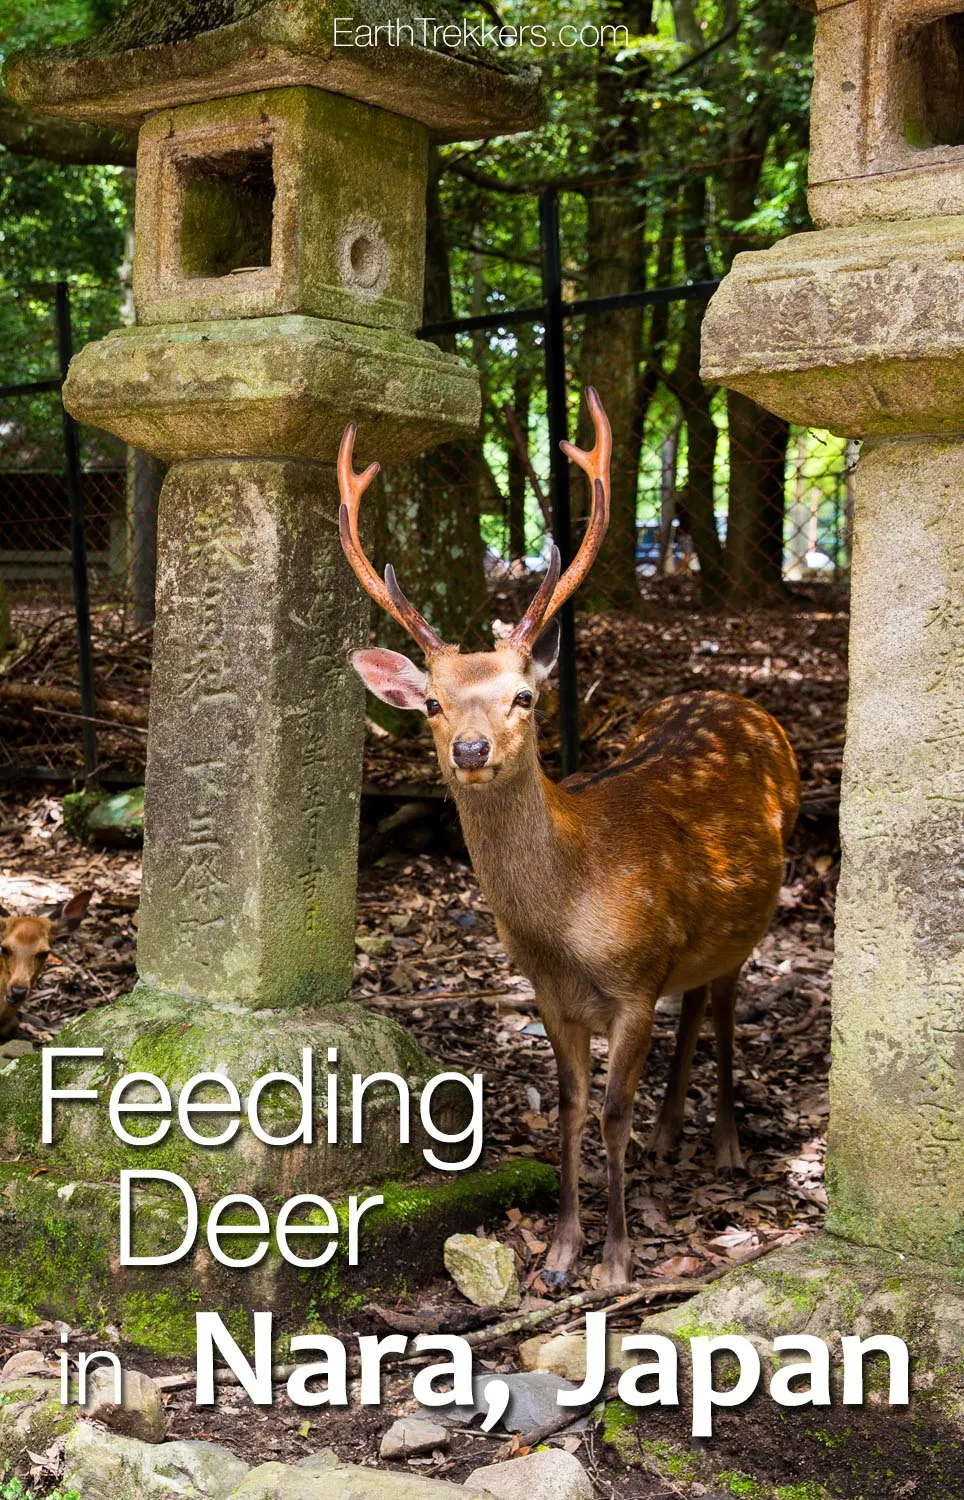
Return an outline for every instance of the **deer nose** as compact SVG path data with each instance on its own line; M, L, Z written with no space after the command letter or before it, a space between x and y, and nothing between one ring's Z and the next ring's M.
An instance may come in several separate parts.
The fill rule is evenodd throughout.
M458 738L453 741L452 748L452 758L456 767L465 770L479 770L484 767L489 757L491 747L487 739L479 737L471 740Z
M8 988L7 997L12 1004L19 1005L27 998L28 990L26 986L18 985L12 985Z

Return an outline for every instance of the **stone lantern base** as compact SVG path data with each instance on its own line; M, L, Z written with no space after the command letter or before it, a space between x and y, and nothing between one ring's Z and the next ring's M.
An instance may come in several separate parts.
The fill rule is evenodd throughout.
M0 1144L7 1159L28 1156L56 1170L116 1183L121 1170L162 1170L182 1175L205 1203L235 1192L266 1198L304 1192L322 1195L392 1176L410 1176L423 1167L422 1150L434 1144L420 1124L419 1103L422 1088L440 1069L395 1022L352 1003L274 1011L187 1000L140 984L128 998L85 1014L57 1035L56 1048L96 1048L103 1056L56 1063L55 1088L97 1090L99 1100L72 1102L55 1110L53 1146L41 1147L41 1059L37 1053L15 1060L0 1073ZM175 1118L179 1088L200 1072L232 1080L244 1104L256 1080L273 1072L303 1080L304 1049L313 1050L314 1129L311 1145L271 1146L259 1140L244 1119L229 1148L210 1148L192 1144L181 1132ZM148 1073L164 1081L174 1098L175 1119L164 1140L155 1146L125 1146L110 1128L107 1113L111 1091L122 1075ZM373 1085L365 1091L362 1141L351 1145L351 1076L390 1073L405 1081L410 1095L411 1141L400 1142L399 1090L393 1085ZM265 1132L278 1138L295 1133L303 1115L300 1097L293 1086L265 1089L259 1112ZM432 1102L432 1121L439 1130L463 1129L469 1116L467 1090L458 1083L438 1090ZM338 1142L329 1142L329 1077L337 1079ZM158 1126L158 1116L126 1117L130 1134L151 1134ZM216 1136L229 1124L227 1115L212 1114L195 1128ZM154 1087L131 1085L125 1097L130 1102L158 1099ZM217 1085L198 1091L197 1100L226 1103L225 1090Z
M822 1234L802 1240L730 1273L693 1298L644 1322L643 1332L664 1334L680 1342L688 1359L688 1341L697 1335L715 1336L740 1333L758 1345L765 1371L773 1366L772 1343L778 1337L804 1333L823 1339L830 1349L832 1366L839 1366L839 1336L892 1334L906 1343L912 1362L912 1400L941 1417L951 1419L964 1437L964 1276L931 1263ZM868 1364L867 1384L872 1390L875 1379Z
M94 1334L115 1327L123 1343L167 1357L194 1353L196 1312L217 1310L241 1347L250 1350L254 1310L274 1313L279 1358L287 1335L341 1324L367 1299L422 1285L443 1273L442 1248L447 1235L498 1222L508 1208L548 1209L557 1197L556 1172L544 1164L520 1159L492 1170L430 1171L423 1154L429 1148L443 1161L464 1160L468 1145L443 1145L420 1124L420 1092L438 1068L395 1022L349 1003L266 1012L235 1005L194 1002L141 985L124 1000L88 1013L58 1034L57 1047L101 1049L103 1057L56 1064L55 1087L98 1090L99 1100L56 1107L53 1146L41 1146L41 1057L35 1053L13 1060L0 1070L0 1221L3 1227L0 1320L24 1327L54 1317ZM244 1112L234 1141L222 1148L191 1144L174 1124L158 1146L125 1146L111 1130L106 1116L111 1089L123 1073L151 1073L169 1085L176 1105L180 1085L202 1071L233 1080L244 1104L257 1077L278 1072L302 1080L305 1048L314 1050L313 1143L285 1147L266 1145L251 1130ZM191 1250L170 1265L120 1266L120 1173L124 1171L172 1173L189 1185L198 1207L198 1231ZM284 1203L299 1194L312 1194L330 1203L339 1224L337 1253L320 1269L298 1269L282 1259L274 1230ZM243 1193L263 1204L269 1225L265 1258L247 1270L219 1264L209 1250L205 1227L215 1202ZM168 1255L184 1243L189 1203L175 1183L143 1178L133 1193L132 1250L139 1257ZM280 1139L295 1132L302 1120L300 1099L290 1084L265 1089L258 1112L263 1131ZM409 1086L411 1138L402 1144L398 1088L377 1083L364 1092L362 1143L353 1146L351 1075L396 1074ZM440 1086L431 1103L432 1129L455 1134L468 1123L467 1091L458 1084ZM347 1234L352 1198L361 1203L374 1194L384 1199L359 1218L359 1262L349 1265ZM319 1256L331 1240L293 1236L289 1242L299 1257ZM254 1252L259 1238L238 1235L222 1243L235 1259ZM329 1143L329 1075L337 1076L337 1142ZM197 1130L216 1135L226 1128L229 1116L212 1114L194 1119ZM132 1135L156 1130L158 1116L129 1116L124 1123ZM327 1225L329 1216L320 1208L295 1211L291 1221ZM223 1222L249 1226L254 1222L252 1205L229 1210ZM157 1100L155 1088L134 1084L124 1097L132 1103ZM218 1085L197 1092L196 1100L225 1104L224 1090Z
M667 1493L741 1495L753 1500L828 1500L839 1494L867 1496L918 1494L950 1500L960 1494L964 1440L964 1277L926 1261L862 1246L828 1234L810 1236L729 1273L684 1304L646 1319L640 1332L671 1338L679 1350L680 1408L633 1410L618 1399L608 1402L601 1430L625 1460L664 1480ZM746 1338L760 1355L761 1375L755 1396L730 1412L716 1411L712 1439L690 1438L691 1339L735 1336ZM774 1340L795 1335L814 1337L826 1343L830 1359L830 1405L788 1409L770 1397L771 1380L782 1364L804 1366L810 1355L797 1348L775 1354ZM883 1334L903 1339L910 1355L911 1390L909 1406L889 1406L889 1367L883 1355L867 1355L863 1365L863 1399L859 1406L843 1405L842 1335L864 1339ZM733 1362L718 1364L713 1385L722 1392L733 1382ZM623 1361L647 1358L633 1353ZM806 1391L806 1379L793 1384Z

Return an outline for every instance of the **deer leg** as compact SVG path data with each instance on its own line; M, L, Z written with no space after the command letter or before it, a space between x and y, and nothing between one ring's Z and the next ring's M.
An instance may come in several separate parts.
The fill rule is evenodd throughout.
M602 1120L602 1128L607 1158L609 1194L607 1232L602 1263L602 1285L618 1285L632 1280L632 1251L628 1233L625 1209L625 1156L631 1133L636 1088L649 1051L656 995L648 1007L635 1006L620 1013L609 1033L609 1068Z
M709 996L709 987L705 985L684 992L676 1043L662 1106L648 1143L648 1149L659 1159L664 1159L676 1150L683 1126L687 1096L693 1059L698 1041Z
M716 1120L714 1128L715 1159L717 1171L725 1173L741 1170L743 1165L735 1116L735 1099L733 1078L734 1026L739 974L738 970L714 981L711 987L711 1002L716 1037L718 1076Z
M579 1187L582 1137L588 1113L590 1061L590 1031L582 1026L564 1021L546 1022L546 1029L556 1058L559 1082L559 1106L561 1141L560 1197L557 1230L542 1273L543 1282L548 1286L560 1287L564 1284L581 1251L583 1239L580 1215Z

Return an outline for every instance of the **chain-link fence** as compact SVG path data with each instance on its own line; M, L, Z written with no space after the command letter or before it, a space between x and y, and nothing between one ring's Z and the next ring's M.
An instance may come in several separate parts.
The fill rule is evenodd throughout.
M147 609L138 610L136 585L154 556L154 518L138 527L136 475L144 461L107 434L74 424L61 405L60 388L72 348L106 334L124 315L122 288L60 284L0 289L0 646L4 652L0 691L4 728L0 741L0 777L9 778L135 780L142 775L150 654L137 661L135 632L148 629L153 610L153 573Z
M586 605L635 609L642 598L660 599L646 583L674 577L691 581L693 598L708 606L738 609L811 598L813 586L845 590L849 579L853 476L858 445L828 433L784 424L750 401L706 388L695 371L665 370L655 359L643 370L638 410L627 435L614 432L613 515L609 534L581 600ZM543 568L554 536L553 477L545 394L532 380L514 385L524 390L525 402L489 407L483 447L484 480L480 489L481 525L491 570L538 571ZM544 325L535 324L529 329L492 337L482 366L490 369L506 357L537 367L544 357ZM591 443L577 380L579 330L571 331L564 427ZM585 479L574 469L571 478L572 547L577 546L585 523ZM674 314L693 305L689 287L662 289ZM467 359L478 357L478 333L458 339ZM619 502L629 523L614 534ZM594 315L588 308L579 315L587 323Z
M613 421L612 520L606 541L577 603L581 610L810 608L838 603L848 580L854 445L825 433L790 427L744 398L704 387L698 372L699 327L715 283L660 288L614 297L566 301L551 190L542 199L542 304L429 325L422 334L463 353L481 372L485 405L480 439L430 454L425 509L433 535L423 579L412 578L420 545L403 558L412 598L433 619L432 570L460 613L451 637L471 641L480 622L498 632L528 600L555 542L569 558L579 545L589 503L584 478L561 457L557 441L566 434L589 446L591 433L579 383L588 366ZM70 346L101 336L125 315L120 289L71 287L43 287L0 292L0 327L6 335L0 374L0 577L14 626L0 675L5 731L0 742L0 776L134 781L143 776L161 466L104 435L66 422L58 393ZM574 770L580 757L574 616L567 613L560 670L561 761ZM395 494L386 482L382 520L393 550L402 544L397 476Z

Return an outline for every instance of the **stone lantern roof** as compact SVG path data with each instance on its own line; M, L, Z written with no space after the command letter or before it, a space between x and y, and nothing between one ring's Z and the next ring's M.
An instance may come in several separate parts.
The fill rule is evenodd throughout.
M335 0L134 0L104 30L80 43L11 56L4 69L5 87L26 108L122 128L138 128L147 115L168 107L303 83L349 97L422 122L440 142L531 129L541 121L539 70L520 67L509 50L477 44L465 31L450 0L429 7L434 16L425 19L411 0L354 0L352 7Z

